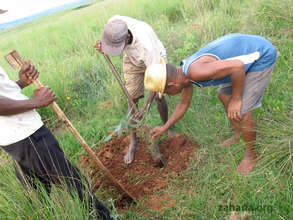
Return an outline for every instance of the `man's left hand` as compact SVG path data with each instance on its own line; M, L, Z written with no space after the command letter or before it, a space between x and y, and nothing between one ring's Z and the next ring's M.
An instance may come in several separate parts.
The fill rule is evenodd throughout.
M102 45L100 40L99 40L95 42L97 43L94 45L94 47L95 49L102 54L104 54L103 50L102 49Z
M31 61L26 60L24 65L22 65L21 70L19 72L19 79L18 84L23 88L31 84L33 80L36 80L38 78L39 74L38 70L35 68L36 67L29 62Z
M151 138L157 138L161 136L165 131L164 127L162 126L158 126L154 128L150 131L150 134Z
M242 100L240 99L236 99L232 97L228 105L228 112L227 110L228 117L229 119L234 120L239 122L241 120L241 116L240 112L242 105Z

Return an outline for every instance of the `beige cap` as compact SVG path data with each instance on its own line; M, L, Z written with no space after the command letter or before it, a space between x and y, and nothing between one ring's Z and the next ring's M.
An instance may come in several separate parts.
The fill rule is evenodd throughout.
M151 91L156 92L159 94L159 98L161 98L164 92L165 87L166 83L167 73L166 68L166 64L163 58L160 59L160 64L153 64L147 67L145 72L144 83L146 89Z
M101 42L102 49L105 54L111 56L119 56L122 52L125 46L126 41L128 34L128 29L127 25L124 21L116 19L112 21L111 21L105 25L104 30L103 36Z

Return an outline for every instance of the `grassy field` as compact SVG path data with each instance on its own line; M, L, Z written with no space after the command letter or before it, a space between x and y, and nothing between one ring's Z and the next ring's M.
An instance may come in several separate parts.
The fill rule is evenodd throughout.
M57 102L66 113L88 143L92 145L105 137L110 126L117 125L127 114L127 103L116 81L102 57L92 48L95 41L101 38L103 27L108 18L116 14L129 16L146 21L151 25L167 49L169 63L177 64L207 43L225 34L236 32L262 35L271 41L278 50L278 57L272 80L267 89L263 101L263 107L253 112L258 125L257 147L260 157L258 164L252 173L244 177L237 174L235 170L243 156L245 149L244 142L230 147L221 147L219 143L233 134L223 108L216 95L216 88L195 89L191 106L186 114L176 125L176 132L183 134L196 140L201 147L196 158L190 162L189 167L182 175L180 179L169 179L169 185L166 192L177 203L172 207L166 207L161 214L146 209L143 201L131 206L128 211L120 215L121 219L227 219L234 208L243 214L243 209L247 209L251 219L293 219L293 161L293 43L293 2L289 0L156 0L106 0L95 1L88 7L60 12L5 31L0 32L0 64L12 78L16 80L17 74L6 62L3 57L13 49L17 49L23 57L32 60L41 73L40 80L51 87L58 96ZM34 199L30 201L24 193L13 172L12 164L5 154L0 153L0 219L90 219L87 208L58 189L54 190L51 200L43 202ZM72 162L76 163L84 152L71 133L63 130L52 110L46 108L39 111L47 125L56 131L56 135L63 149ZM162 124L154 104L150 111L142 120L152 126ZM97 195L109 208L114 198L109 198L102 190L98 190ZM167 97L170 114L179 97ZM122 57L114 57L113 62L120 72L122 68ZM24 90L28 96L32 96L33 86ZM142 214L142 210L149 212L154 217L148 218ZM112 104L111 108L106 107L109 100Z

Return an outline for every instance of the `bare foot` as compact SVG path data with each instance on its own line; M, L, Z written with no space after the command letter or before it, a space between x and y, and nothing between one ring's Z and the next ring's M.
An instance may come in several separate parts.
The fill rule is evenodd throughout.
M134 159L134 155L137 149L138 149L138 145L136 141L132 142L130 145L127 153L124 157L124 163L128 164L132 163L133 159Z
M239 143L240 139L240 137L238 137L232 136L232 137L224 141L219 145L224 146L230 146L230 145Z
M256 152L246 153L248 152L246 152L244 157L237 168L237 170L241 175L245 175L251 172L256 164L258 160L258 156L257 156Z

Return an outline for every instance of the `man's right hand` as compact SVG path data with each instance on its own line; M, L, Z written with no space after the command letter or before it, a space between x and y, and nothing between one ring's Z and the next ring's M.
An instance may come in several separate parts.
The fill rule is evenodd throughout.
M48 86L45 86L38 89L34 90L34 96L33 100L36 106L36 108L39 108L47 106L57 99L56 95L53 92Z
M101 41L99 40L95 42L97 43L94 45L94 47L95 49L102 54L104 54L102 50Z

